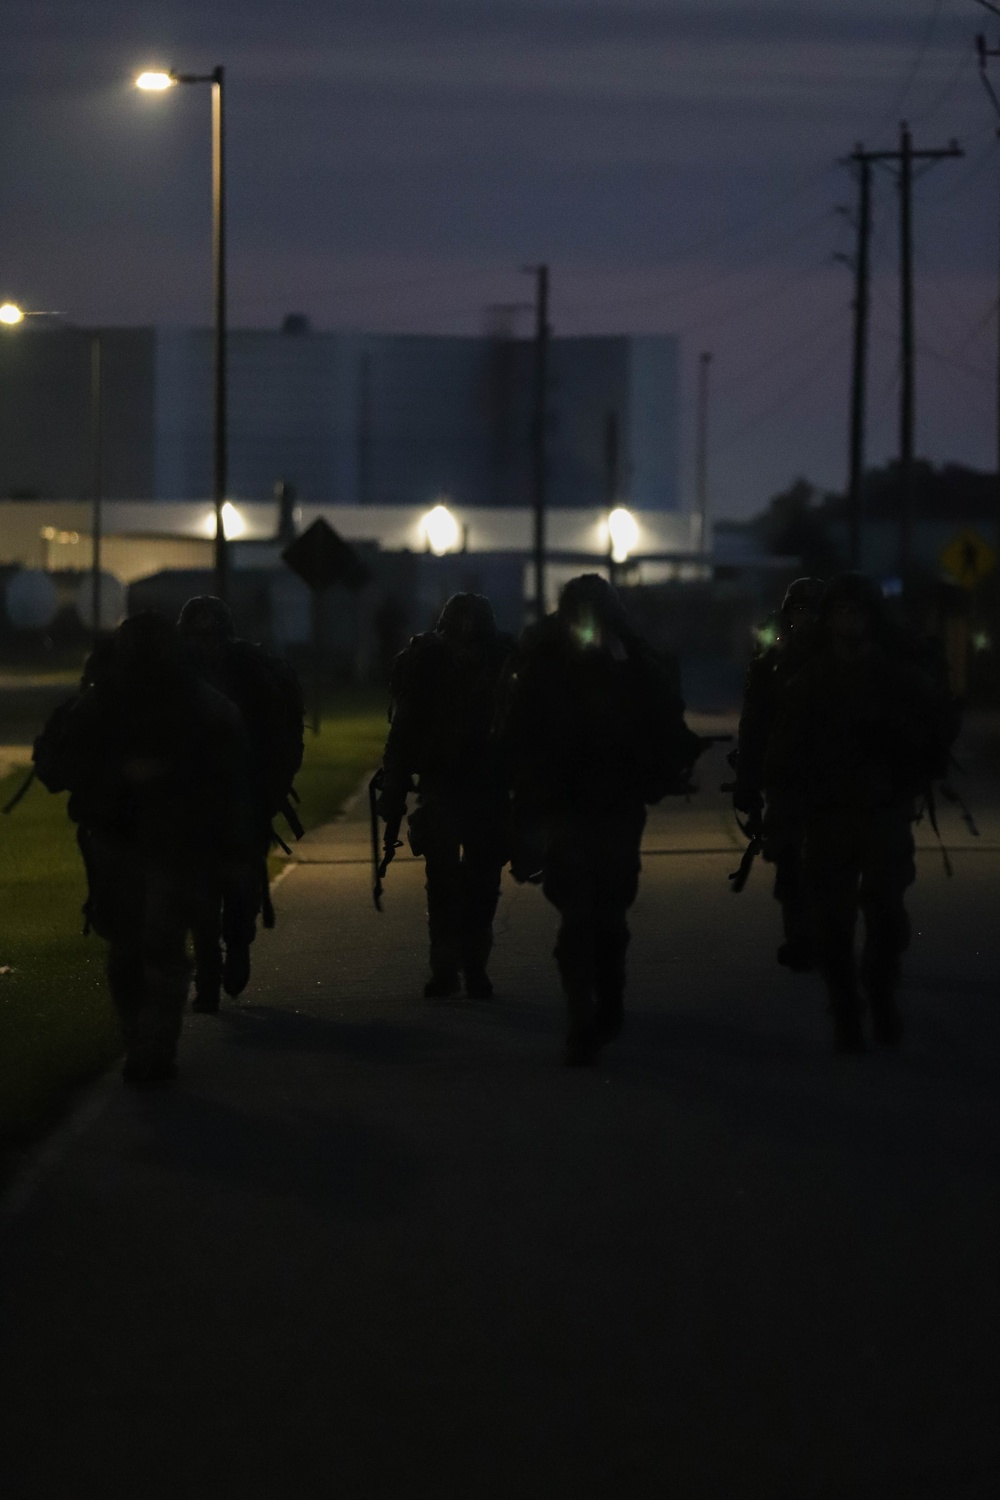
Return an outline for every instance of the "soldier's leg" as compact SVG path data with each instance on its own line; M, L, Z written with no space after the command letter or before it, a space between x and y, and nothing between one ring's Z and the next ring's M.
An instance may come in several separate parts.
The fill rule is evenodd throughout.
M896 998L902 955L910 944L910 924L904 901L905 892L915 878L914 847L908 809L894 816L887 814L873 823L861 871L860 903L865 929L861 963L861 975L871 1008L874 1037L882 1045L899 1045L903 1029Z
M807 834L804 851L804 871L815 939L817 965L825 981L835 1032L835 1045L838 1051L859 1052L864 1050L854 942L857 922L860 858L849 829L842 824L839 828L831 824L811 828Z
M142 1002L134 1017L124 1072L127 1081L138 1084L158 1083L176 1075L175 1060L190 972L185 943L191 912L191 874L173 866L151 864L146 871L146 893L142 938L143 980Z
M424 855L431 976L424 988L425 998L443 998L456 993L460 990L461 945L462 881L460 832L457 817L448 807L424 804L410 819L412 851Z
M194 981L195 993L191 1008L198 1012L213 1013L219 1010L223 969L222 944L222 893L217 889L199 905L192 919L192 939L195 966Z
M600 1042L608 1041L620 1034L624 1023L624 998L626 975L626 955L630 937L626 914L637 894L640 869L639 848L645 814L611 822L602 830L598 851L598 885L595 918L595 982L596 1004L595 1019Z
M256 925L266 873L266 854L259 859L226 863L222 873L222 936L225 948L225 958L222 970L222 984L227 995L234 998L243 992L250 978L250 947L256 935Z
M595 1060L600 1046L595 1015L597 871L593 841L582 827L568 820L550 828L546 845L542 891L560 912L561 920L554 952L567 1005L566 1063L572 1066L587 1065Z
M805 889L801 842L786 847L777 858L773 893L781 908L784 939L777 952L778 962L796 972L807 972L815 967L811 912Z
M88 920L94 932L107 943L106 971L110 993L119 1021L126 1050L131 1044L143 1002L144 971L142 939L145 902L145 874L143 866L128 847L91 835L88 839L87 873L89 887L87 909Z
M489 824L477 826L474 816L464 820L461 866L461 961L466 993L470 998L487 999L493 995L493 987L487 973L487 966L493 943L493 923L501 891L501 876L505 854L498 830Z

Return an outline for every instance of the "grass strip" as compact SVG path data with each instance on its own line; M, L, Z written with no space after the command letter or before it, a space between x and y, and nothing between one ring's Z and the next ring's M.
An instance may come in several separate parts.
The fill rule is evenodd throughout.
M112 1062L121 1049L118 1028L104 980L105 944L95 936L81 937L81 909L85 894L83 871L64 795L51 795L35 783L11 816L0 818L0 1019L0 1146L18 1145L29 1139L55 1115L70 1089ZM307 733L304 764L297 781L302 822L309 829L333 818L366 771L378 761L387 731L383 698L355 695L323 721L319 735ZM0 781L0 799L6 802L25 775L21 769Z

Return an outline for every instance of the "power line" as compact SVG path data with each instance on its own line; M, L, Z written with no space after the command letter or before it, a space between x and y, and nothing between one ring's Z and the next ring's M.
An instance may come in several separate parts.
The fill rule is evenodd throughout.
M804 394L821 374L827 371L832 361L842 350L848 342L848 335L842 331L837 340L792 384L782 389L779 395L732 431L719 443L714 445L714 452L721 452L741 440Z
M934 37L941 14L944 0L933 0L932 10L924 29L911 64L905 76L897 97L891 108L887 110L880 120L880 124L898 120L902 112L911 87L915 81Z

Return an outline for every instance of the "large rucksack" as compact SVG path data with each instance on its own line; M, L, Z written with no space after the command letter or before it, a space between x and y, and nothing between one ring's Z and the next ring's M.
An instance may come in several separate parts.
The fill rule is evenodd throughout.
M282 811L293 790L294 779L301 767L304 749L304 705L302 692L295 669L284 659L251 642L237 641L231 644L226 659L226 690L242 713L252 747L260 790L266 804L267 816L272 817Z

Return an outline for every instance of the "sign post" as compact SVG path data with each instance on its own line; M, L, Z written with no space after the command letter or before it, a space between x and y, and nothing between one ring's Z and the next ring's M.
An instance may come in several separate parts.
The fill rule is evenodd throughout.
M312 650L314 670L312 728L314 735L320 732L322 708L321 655L323 640L323 597L330 588L339 583L355 594L370 580L370 571L353 547L341 537L325 519L319 517L298 537L285 548L281 555L286 565L302 579L311 591L311 618Z
M973 590L996 565L997 553L977 532L968 528L951 539L940 553L940 562L953 581L942 588L942 607L945 651L947 659L950 689L958 699L965 699L968 689L968 672Z

